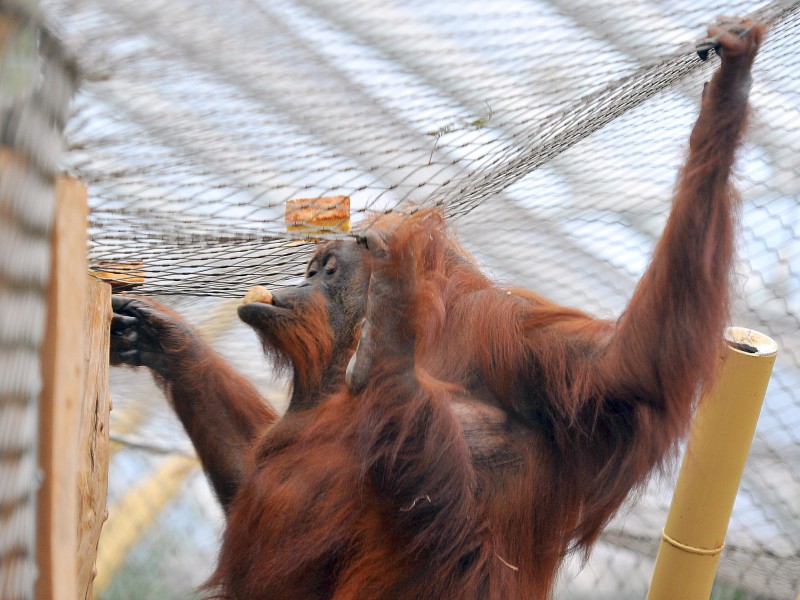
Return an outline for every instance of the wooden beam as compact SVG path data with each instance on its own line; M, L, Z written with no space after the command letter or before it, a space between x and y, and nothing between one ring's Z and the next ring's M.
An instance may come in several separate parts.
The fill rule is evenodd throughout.
M86 342L83 403L80 410L78 473L78 547L77 598L87 600L92 598L92 588L96 573L95 567L101 530L108 514L106 504L108 485L109 445L109 419L111 407L109 388L109 330L112 313L111 306L111 285L95 281L89 283L84 338Z
M84 309L87 299L87 189L75 180L60 178L56 186L57 202L53 235L46 331L42 354L43 391L40 400L40 429L39 460L44 480L38 496L37 519L37 559L39 575L36 585L36 597L40 599L67 600L75 598L77 587L77 537L78 525L77 480L79 415L82 397L84 358Z

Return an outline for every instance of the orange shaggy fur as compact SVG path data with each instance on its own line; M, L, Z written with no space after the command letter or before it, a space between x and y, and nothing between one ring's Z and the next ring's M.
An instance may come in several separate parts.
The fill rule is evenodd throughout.
M217 569L207 589L224 598L287 600L359 600L382 599L515 600L548 598L561 560L573 549L587 550L626 497L671 455L687 429L698 390L711 383L728 309L736 204L729 177L746 121L749 72L763 34L761 25L738 37L722 32L722 65L707 88L665 232L647 271L619 321L603 321L547 301L529 291L499 287L486 277L451 237L440 214L422 210L405 219L378 219L361 242L323 243L312 258L305 286L275 293L274 306L244 306L239 314L260 333L265 346L293 369L294 392L288 413L280 418L262 403L252 386L215 355L177 316L161 312L157 304L117 304L119 314L133 315L117 322L116 362L149 365L163 381L227 512L227 523ZM149 326L130 335L131 317Z

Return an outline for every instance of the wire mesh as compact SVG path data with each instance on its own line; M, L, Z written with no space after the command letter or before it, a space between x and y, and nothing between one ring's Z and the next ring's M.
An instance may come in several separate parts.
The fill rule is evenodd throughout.
M794 599L800 588L800 322L800 135L799 2L720 2L505 0L489 4L475 0L349 0L118 1L48 0L41 4L48 23L78 58L86 78L68 124L68 168L91 187L90 258L100 271L133 270L139 280L132 292L163 295L207 332L221 352L257 381L272 399L284 398L283 383L259 362L256 340L236 321L231 300L255 283L281 286L297 278L310 249L302 233L287 231L284 208L288 200L346 194L350 199L354 229L371 213L413 204L443 206L463 242L496 278L529 287L556 301L610 317L622 311L662 229L703 84L718 63L697 59L693 43L717 14L752 14L771 22L770 33L754 70L752 125L737 167L743 202L734 316L736 324L760 330L778 341L780 354L737 501L715 593L719 597ZM570 562L563 571L556 598L642 598L672 489L670 481L656 481L609 526L588 563ZM169 595L184 597L197 581L175 582L170 571L210 573L214 552L198 552L194 531L217 531L213 509L199 517L187 490L181 487L141 528L105 589L106 598L136 597L130 573L172 584ZM141 481L153 479L171 450L190 451L185 439L145 376L115 372L113 433L121 444L111 475L120 503ZM170 561L140 559L171 535L182 537ZM129 464L141 464L131 477L114 480ZM184 473L193 490L203 481Z

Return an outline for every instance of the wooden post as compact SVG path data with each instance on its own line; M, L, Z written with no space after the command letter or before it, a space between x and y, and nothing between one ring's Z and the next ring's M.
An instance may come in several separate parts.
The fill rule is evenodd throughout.
M111 407L109 388L109 330L112 313L111 308L111 285L94 281L89 283L85 327L85 359L83 400L80 411L78 473L78 533L77 598L87 600L93 598L92 589L96 573L95 565L101 530L108 515L106 505L108 482L109 447L109 418Z
M36 597L41 599L68 600L75 598L77 587L77 537L78 527L77 480L79 416L83 385L84 351L84 309L87 299L87 190L77 181L61 177L56 184L57 204L53 234L46 330L42 354L43 389L40 400L40 425L39 462L43 477L37 508L37 559L39 574L36 585Z

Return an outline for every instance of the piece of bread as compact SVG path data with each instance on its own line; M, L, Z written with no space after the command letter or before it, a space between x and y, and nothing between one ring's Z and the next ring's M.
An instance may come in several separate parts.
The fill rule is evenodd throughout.
M300 198L287 201L285 211L285 219L288 231L325 232L350 232L350 200L349 196L340 195L314 198Z

